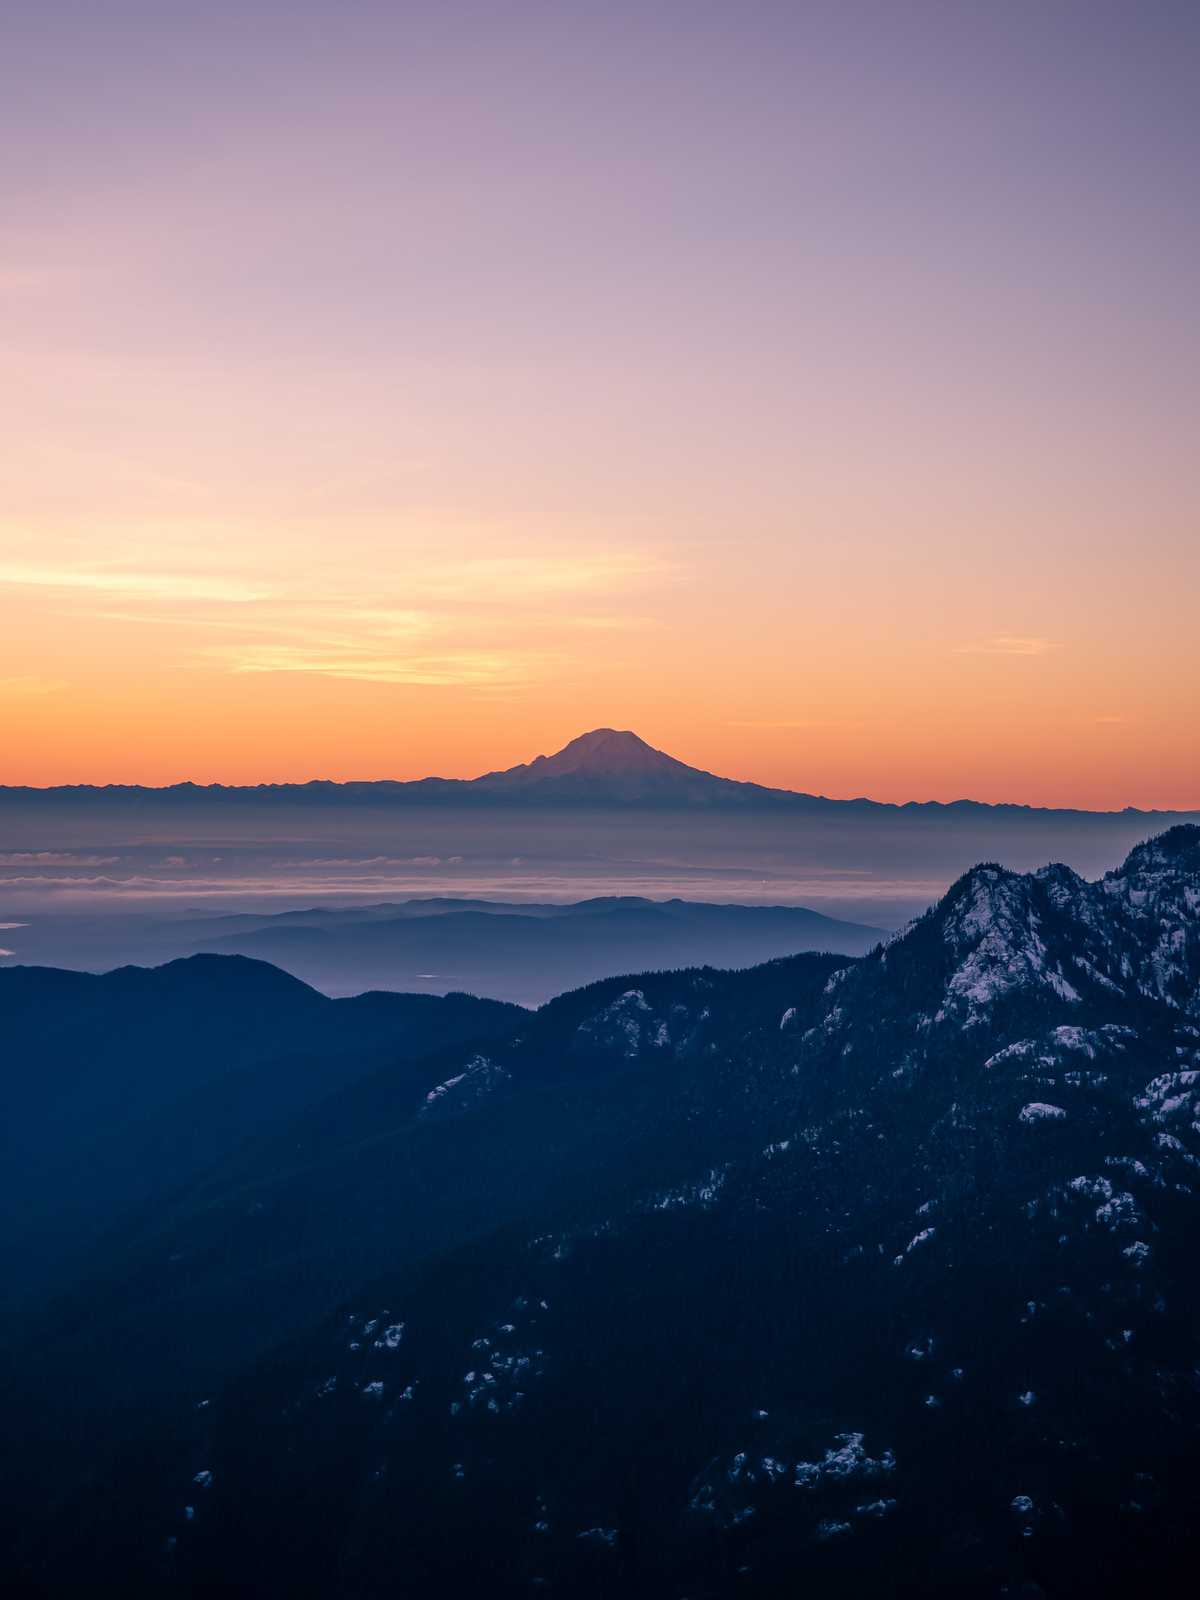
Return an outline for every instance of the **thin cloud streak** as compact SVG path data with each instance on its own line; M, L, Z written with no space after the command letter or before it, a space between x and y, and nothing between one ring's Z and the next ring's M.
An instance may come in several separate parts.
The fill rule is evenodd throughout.
M834 727L861 726L860 724L820 720L731 720L727 721L725 726L759 730L805 730L826 729Z
M957 647L953 653L963 655L992 655L1034 657L1044 655L1058 648L1057 642L1044 637L1013 635L999 635L984 641Z
M99 855L70 852L38 851L30 852L16 852L0 853L0 868L41 866L64 867L96 867L116 864L121 858L116 855ZM19 924L0 924L0 926L19 926Z
M58 693L67 688L68 684L62 680L49 679L34 675L18 675L0 679L0 696L40 696Z
M135 594L158 598L225 603L247 603L268 598L271 591L239 579L185 573L97 571L69 568L0 564L0 584L33 588L68 589Z
M386 654L366 655L360 640L354 651L313 650L298 646L251 646L222 653L229 659L229 670L237 674L298 673L387 684L439 687L529 683L546 674L552 664L550 659L499 651L466 651L436 655L402 657Z
M675 577L679 567L659 557L632 551L585 553L573 556L519 555L472 559L424 569L416 583L419 590L427 594L452 596L458 601L476 599L487 602L532 594L611 593L656 578Z
M611 595L667 571L677 571L653 556L622 551L561 557L525 554L439 564L408 573L403 562L391 571L373 573L370 589L340 583L313 599L311 592L257 596L246 586L247 603L233 616L189 604L199 598L194 590L146 584L142 596L155 606L102 608L88 614L107 621L196 630L200 637L191 641L191 662L217 664L233 675L304 674L342 680L432 688L455 687L491 695L529 686L562 671L572 632L639 632L653 625L653 619L612 610ZM32 580L58 574L60 569L8 567L0 570ZM117 587L121 575L102 574L80 579L78 587ZM545 606L548 597L575 595L580 603L568 613ZM214 630L232 637L228 644L201 644L203 634ZM588 612L586 602L608 598L609 609ZM403 593L408 604L388 604L388 593ZM545 649L530 648L533 639L545 643Z

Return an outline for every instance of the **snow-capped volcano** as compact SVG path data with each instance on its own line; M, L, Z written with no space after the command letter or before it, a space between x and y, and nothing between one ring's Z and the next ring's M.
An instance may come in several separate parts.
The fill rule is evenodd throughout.
M552 756L539 755L533 761L482 776L470 785L473 790L500 793L543 793L546 798L593 799L600 801L670 800L685 804L727 801L743 790L756 794L759 787L726 779L693 767L649 745L632 731L600 728L578 736Z
M865 798L833 798L821 793L779 788L716 774L691 765L652 746L632 731L601 727L575 737L555 753L472 778L359 779L269 783L244 786L186 781L163 787L124 784L55 786L46 789L0 785L0 812L9 818L32 806L119 808L127 804L178 807L239 804L301 806L306 808L418 806L424 808L620 807L671 810L769 811L781 816L905 824L924 820L979 821L1006 827L1015 823L1109 824L1123 830L1125 840L1136 840L1141 818L1153 817L1159 825L1172 819L1200 820L1200 812L1147 812L1128 807L1120 812L1096 812L964 799L896 802Z
M529 763L524 763L500 775L512 778L522 775L540 778L558 777L582 773L592 776L643 776L649 774L695 775L696 770L651 746L632 731L599 728L578 736L552 756L539 756Z

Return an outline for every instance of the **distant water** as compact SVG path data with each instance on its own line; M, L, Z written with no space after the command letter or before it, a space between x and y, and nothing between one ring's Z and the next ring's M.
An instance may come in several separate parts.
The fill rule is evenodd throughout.
M6 928L1 959L95 965L98 959L154 959L161 928L190 910L273 910L441 895L519 901L569 901L614 894L749 904L801 905L838 917L894 929L922 910L971 864L990 859L1023 871L1060 859L1090 878L1121 862L1131 846L1163 826L1150 817L1040 813L905 813L827 818L770 814L543 811L512 808L493 811L335 808L305 813L262 807L175 809L168 816L140 807L98 809L92 817L27 807L6 814L0 861L0 927Z

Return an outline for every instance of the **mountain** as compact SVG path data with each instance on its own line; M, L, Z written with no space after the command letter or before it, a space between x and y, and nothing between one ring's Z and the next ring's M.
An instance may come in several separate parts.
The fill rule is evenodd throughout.
M69 1593L110 1578L126 1594L430 1595L727 1596L1104 1596L1189 1594L1200 1546L1193 1508L1200 1477L1200 1287L1193 1250L1200 1209L1200 828L1178 827L1146 843L1097 883L1056 865L1026 875L983 864L889 944L855 961L807 953L738 974L701 970L611 980L556 999L488 1048L449 1049L414 1082L383 1065L253 1139L95 1255L92 1272L33 1321L7 1356L6 1416L27 1447L0 1495L29 1592Z
M576 803L610 805L665 805L685 807L751 803L771 799L781 793L717 776L690 766L650 746L632 732L600 728L575 738L556 754L476 779L470 786L474 793L494 799L523 797L541 803Z
M632 732L599 728L576 738L555 754L466 781L432 777L413 781L329 782L243 786L177 784L158 789L135 785L73 785L44 789L0 787L0 805L134 802L140 804L184 804L194 802L284 801L304 805L344 804L503 805L698 807L792 804L815 799L727 779L693 768L650 746Z
M239 957L202 955L150 969L127 967L101 976L30 967L0 968L0 1015L3 1019L5 1112L0 1142L0 1275L5 1297L18 1301L88 1255L109 1228L206 1168L235 1144L379 1066L402 1076L408 1063L446 1045L485 1042L511 1032L526 1015L515 1007L466 995L368 994L332 1001L270 965Z
M844 800L774 788L718 776L690 766L650 746L632 731L602 728L578 736L555 754L469 780L432 777L405 782L395 780L266 784L238 786L184 782L160 788L132 785L68 785L48 788L0 787L0 808L126 806L145 808L277 803L309 807L349 806L600 807L621 807L694 811L767 810L832 819L842 816L888 817L907 814L1007 817L1108 817L1193 815L1156 812L1093 813L961 800L948 804L915 801L902 806L860 798Z
M831 918L801 907L716 905L679 900L655 901L640 897L606 897L570 904L509 903L441 898L354 908L315 908L264 916L248 914L197 921L174 934L191 949L243 954L268 961L329 992L349 993L364 987L469 991L527 1004L540 1004L555 994L629 968L658 969L703 965L745 968L779 956L814 949L861 955L885 936L878 928Z

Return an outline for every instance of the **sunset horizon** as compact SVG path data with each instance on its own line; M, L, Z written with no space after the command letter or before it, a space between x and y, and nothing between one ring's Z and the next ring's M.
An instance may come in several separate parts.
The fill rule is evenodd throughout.
M15 0L0 50L0 995L0 1345L9 1449L0 1465L0 1585L21 1600L992 1600L1191 1600L1200 1555L1200 151L1200 0Z
M258 776L236 780L220 777L197 778L191 775L157 780L123 777L67 779L57 783L6 783L0 787L38 789L83 787L136 787L151 790L192 785L198 787L253 788L257 786L297 786L326 783L335 785L417 783L427 779L467 782L551 757L598 734L629 736L652 751L706 774L783 793L815 796L839 801L866 800L885 805L975 803L994 806L1014 805L1043 809L1077 810L1108 814L1124 811L1185 815L1200 813L1200 798L1193 803L1092 805L1068 801L1038 801L1006 794L986 795L965 792L929 794L838 793L819 784L788 783L714 765L701 756L689 759L635 730L613 722L577 731L558 739L542 740L538 748L500 757L493 763L478 764L470 769L362 772L306 771L277 777Z
M10 323L0 550L2 783L466 776L614 720L687 759L766 784L891 799L970 797L1048 805L1178 807L1200 802L1200 676L1195 669L1195 596L1200 584L1194 454L1200 360L1193 294L1200 244L1188 159L1195 21L1176 10L1156 28L1118 4L1080 9L881 5L766 7L751 21L709 4L612 17L526 0L511 14L471 0L433 9L367 4L337 27L322 0L149 10L129 0L95 13L59 0L20 16L7 39L14 89L0 113L5 144L41 176L12 184L0 300ZM54 119L28 97L45 80L56 83Z

